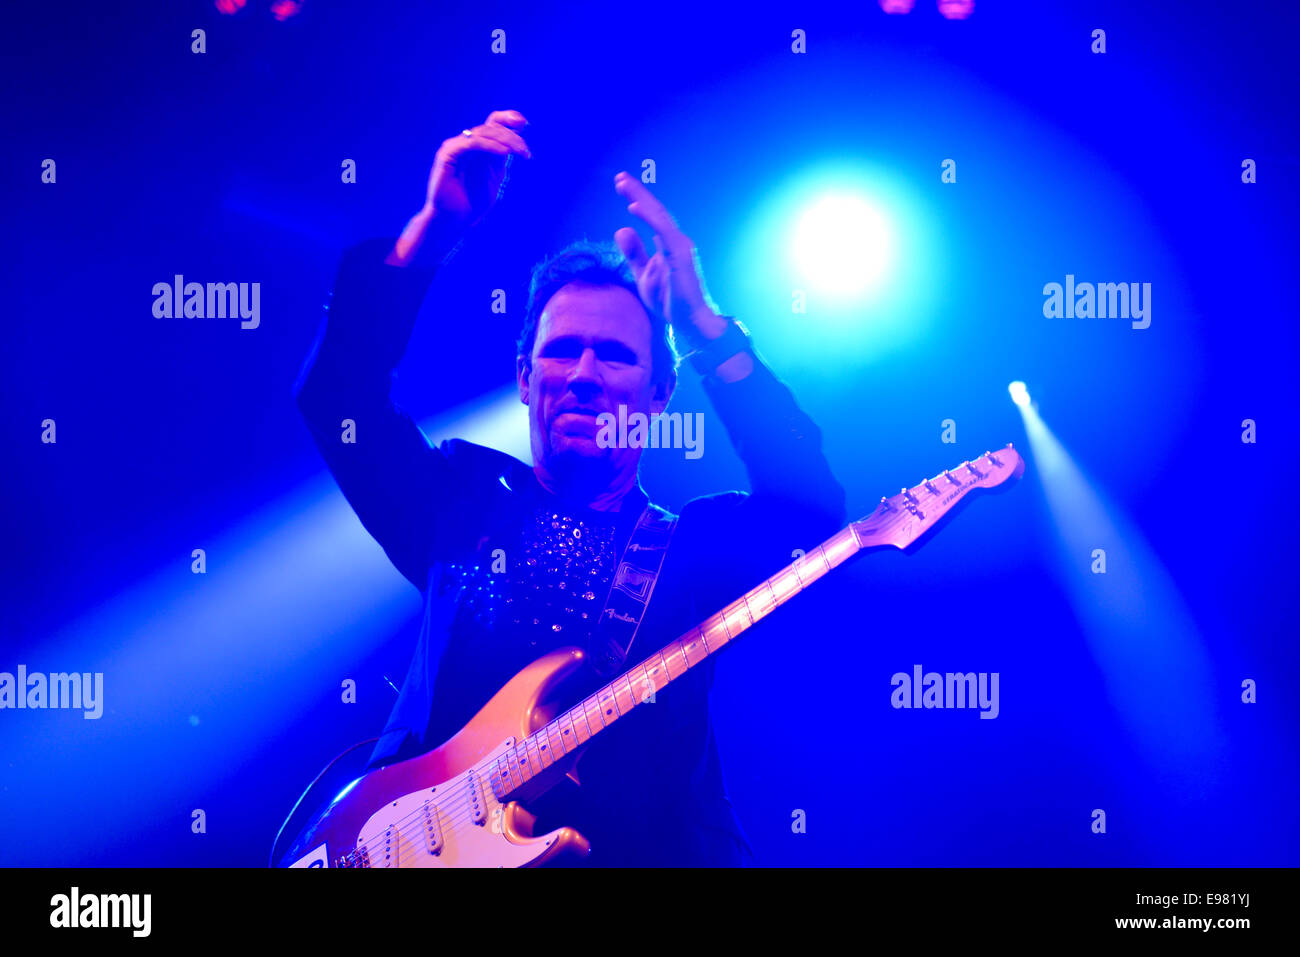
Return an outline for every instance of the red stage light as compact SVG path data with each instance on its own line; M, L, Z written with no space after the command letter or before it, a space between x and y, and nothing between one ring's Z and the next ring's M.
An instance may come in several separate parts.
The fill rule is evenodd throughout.
M303 6L302 0L276 0L271 5L271 13L278 20L282 22L299 13Z
M975 5L973 0L938 0L938 9L941 15L948 19L964 19L972 15Z

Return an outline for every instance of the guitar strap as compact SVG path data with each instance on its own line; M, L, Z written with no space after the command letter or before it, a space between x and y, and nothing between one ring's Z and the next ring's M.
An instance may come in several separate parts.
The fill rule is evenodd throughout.
M591 636L589 654L593 667L602 678L609 678L621 670L650 600L678 521L677 516L653 504L647 504L632 533L611 582L610 590L601 616Z

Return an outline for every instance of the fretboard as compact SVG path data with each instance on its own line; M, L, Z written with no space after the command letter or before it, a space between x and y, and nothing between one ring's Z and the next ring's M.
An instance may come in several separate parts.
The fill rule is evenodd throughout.
M858 552L863 545L850 525L654 654L634 666L500 755L486 770L490 785L498 799L502 800L641 705L653 701L654 695L739 637L747 629Z

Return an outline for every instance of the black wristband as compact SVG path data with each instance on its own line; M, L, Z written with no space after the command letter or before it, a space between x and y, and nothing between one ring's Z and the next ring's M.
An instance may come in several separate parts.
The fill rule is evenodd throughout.
M733 317L723 317L727 322L726 329L722 336L705 342L705 344L688 355L691 365L702 375L710 375L725 361L743 352L752 351L751 339L745 326Z

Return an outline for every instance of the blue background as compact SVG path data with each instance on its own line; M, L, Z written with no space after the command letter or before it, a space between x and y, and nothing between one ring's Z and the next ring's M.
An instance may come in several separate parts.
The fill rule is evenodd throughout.
M96 722L69 711L0 711L0 864L259 865L297 793L335 753L381 728L414 641L420 600L364 533L324 471L290 397L341 248L367 236L393 235L419 205L437 144L498 108L524 112L534 159L514 164L505 199L435 282L400 373L397 398L438 436L457 434L525 451L523 411L507 395L530 265L570 240L636 224L611 188L614 173L656 160L655 191L698 245L711 295L750 327L760 351L824 430L825 450L859 518L884 494L1013 441L1030 469L1010 493L978 500L917 552L868 555L785 610L721 659L713 706L728 785L762 865L1296 865L1296 441L1294 7L1284 4L980 4L967 21L946 21L926 2L904 17L865 4L746 5L740 15L693 5L382 4L314 2L282 24L258 1L231 18L202 3L84 9L32 5L6 27L5 149L4 567L0 671L103 671L107 712ZM886 288L871 300L790 309L789 208L833 176L849 178L890 213L899 246ZM744 486L744 474L688 369L673 407L709 413L703 458L649 454L642 473L649 494L673 509L695 495ZM191 280L261 282L261 325L153 318L151 286L179 272ZM1000 674L1000 712L892 709L890 677L913 667ZM1152 282L1152 324L1044 318L1042 286L1077 280ZM1022 378L1079 480L1058 503L1006 384ZM1093 546L1112 556L1105 577L1089 573ZM190 573L191 549L207 549L207 574ZM790 53L791 29L807 30L808 53ZM507 30L507 55L489 52L492 29ZM57 421L57 445L39 442L44 418ZM207 53L189 52L193 28L207 30ZM57 184L40 183L43 159L57 160ZM1092 29L1106 29L1107 53L1090 53ZM1258 704L1240 703L1244 679L1258 682ZM1244 158L1258 162L1258 183L1240 182ZM939 182L945 158L957 160L957 183ZM508 313L490 312L493 289L506 290ZM340 183L343 159L356 160L358 182ZM1244 418L1257 421L1258 443L1240 441ZM357 704L340 703L343 680L357 682ZM207 833L191 833L193 809L206 812Z

